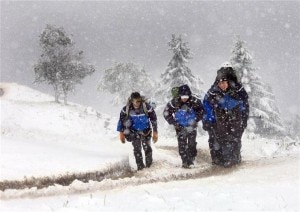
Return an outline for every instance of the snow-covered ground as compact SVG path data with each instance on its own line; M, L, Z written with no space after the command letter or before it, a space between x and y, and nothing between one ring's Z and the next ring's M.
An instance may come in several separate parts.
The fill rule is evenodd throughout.
M164 123L159 122L159 141L153 147L154 165L150 168L137 172L130 143L120 144L116 130L118 114L113 117L100 111L96 112L91 108L72 103L66 106L53 102L54 98L18 84L1 83L0 87L5 93L0 97L1 107L1 160L0 187L9 188L0 192L0 211L209 211L251 211L273 210L280 211L300 211L300 168L299 147L287 138L282 141L259 138L255 135L245 134L243 138L243 146L242 150L243 162L240 166L228 169L211 166L207 142L207 136L198 136L198 154L195 168L186 170L181 168L181 161L178 154L176 138L164 135ZM76 178L65 186L60 185L55 180L51 183L49 179L68 178ZM19 189L11 189L30 184L34 187ZM41 186L38 182L44 181L51 186ZM85 183L76 179L83 176Z

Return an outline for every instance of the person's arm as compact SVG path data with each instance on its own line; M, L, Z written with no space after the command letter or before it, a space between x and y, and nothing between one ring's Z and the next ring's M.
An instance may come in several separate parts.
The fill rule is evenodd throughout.
M167 122L171 125L176 125L176 122L173 116L173 115L175 111L174 101L172 99L166 106L164 109L163 114L164 117Z
M152 127L153 131L156 132L157 132L158 128L157 130L157 117L155 111L152 106L151 106L148 104L146 104L148 110L148 114Z
M121 110L120 115L120 117L118 122L117 131L119 131L120 132L119 137L119 138L121 142L122 143L124 144L126 140L125 138L124 129L125 131L124 123L126 116L125 108L127 107L125 107Z
M204 112L204 108L202 103L200 99L196 97L194 97L193 110L195 111L196 115L196 120L194 121L198 122L203 119Z
M117 127L117 131L122 132L124 132L125 128L124 126L124 122L126 117L126 107L123 107L123 108L120 113L119 119Z
M239 93L240 93L240 95L242 102L242 127L245 129L247 127L247 123L249 116L249 108L248 95L244 88L242 88Z
M204 113L202 121L203 123L203 128L206 132L207 131L214 127L216 120L214 110L214 106L209 102L211 101L210 99L212 98L209 93L207 94L206 94L203 101Z

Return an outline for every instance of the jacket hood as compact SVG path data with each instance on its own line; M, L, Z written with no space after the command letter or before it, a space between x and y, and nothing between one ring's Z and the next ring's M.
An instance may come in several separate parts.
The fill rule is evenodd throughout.
M179 87L179 96L185 96L183 95L191 96L191 94L192 94L190 89L188 85L186 84Z
M236 83L238 82L238 78L235 71L232 67L225 67L220 68L217 72L216 82L222 81L223 80L232 81Z

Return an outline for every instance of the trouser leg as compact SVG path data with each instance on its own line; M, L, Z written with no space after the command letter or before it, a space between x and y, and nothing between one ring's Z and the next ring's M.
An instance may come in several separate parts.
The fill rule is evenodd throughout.
M177 131L177 135L178 145L179 154L181 157L183 166L187 166L188 159L187 148L188 150L187 137L186 131L185 133L182 129L181 131Z
M237 164L241 163L241 148L242 146L240 137L236 138L234 140L232 159L233 160L235 164Z
M145 167L143 161L142 151L142 147L141 140L140 139L136 139L132 141L133 149L134 154L138 170L140 170L144 168Z
M223 142L221 146L222 155L224 162L224 166L231 166L232 164L232 158L233 146L232 142L231 142L225 141L227 142Z
M178 146L179 152L180 157L181 155L182 163L183 167L187 167L193 164L195 158L197 154L196 144L197 145L196 139L197 131L195 130L188 132L186 130L182 129L181 131L177 131Z
M209 140L208 140L210 152L211 157L212 161L212 164L221 165L222 165L223 162L221 148L220 144L217 138L213 132L212 131L208 131L209 136Z
M237 157L237 163L241 163L242 159L241 154L242 142L241 138L242 140L242 134L243 136L244 129L240 129L239 133L236 137L236 140L235 140L237 144L237 145L235 149L236 159Z
M150 167L152 163L153 159L152 158L152 153L151 140L151 136L146 136L148 137L143 137L142 141L142 145L145 153L145 157L146 167Z
M197 156L197 147L196 149L197 144L196 140L197 132L196 130L191 131L193 132L189 132L187 136L188 142L187 157L188 155L187 161L188 165L190 165L194 164L195 157Z
M233 165L235 165L241 162L241 153L240 155L241 147L241 142L237 141L235 140L237 139L233 139L233 140L228 141L223 144L222 147L222 153L224 161L224 165L225 167L229 167Z

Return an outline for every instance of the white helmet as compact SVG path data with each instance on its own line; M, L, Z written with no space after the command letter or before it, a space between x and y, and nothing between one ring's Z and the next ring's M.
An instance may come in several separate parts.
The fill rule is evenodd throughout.
M221 65L221 69L222 67L225 68L230 68L228 67L232 68L232 64L231 63L226 61L227 62L225 62Z

